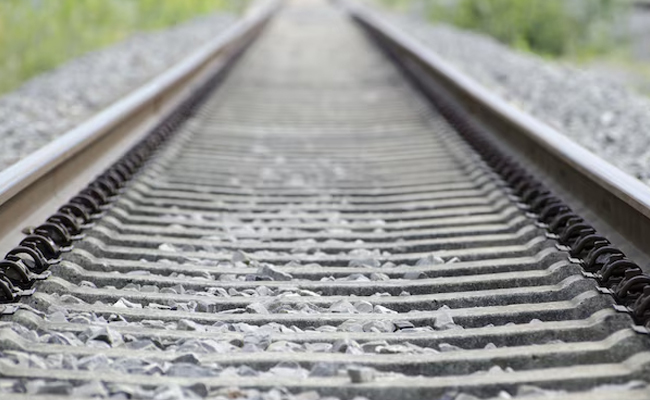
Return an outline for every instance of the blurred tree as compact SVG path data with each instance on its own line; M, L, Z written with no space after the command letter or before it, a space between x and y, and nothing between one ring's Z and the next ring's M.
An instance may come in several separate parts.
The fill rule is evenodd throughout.
M606 51L619 38L615 34L614 26L626 6L625 2L614 0L379 0L387 5L401 10L414 12L432 20L451 23L459 27L486 33L507 44L523 49L550 56L558 56L569 55L582 57Z

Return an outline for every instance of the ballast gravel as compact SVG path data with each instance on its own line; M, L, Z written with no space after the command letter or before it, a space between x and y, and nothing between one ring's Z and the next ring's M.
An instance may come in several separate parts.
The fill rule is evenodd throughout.
M112 103L153 78L224 30L235 21L236 16L224 13L197 18L166 30L147 33L138 33L119 43L101 50L94 51L64 64L58 68L35 77L16 90L0 97L0 171L55 139Z
M485 86L519 108L553 127L590 151L650 185L650 136L647 131L650 124L650 100L627 87L621 80L596 69L584 69L564 63L548 61L538 56L513 50L489 36L456 28L445 24L432 24L417 17L385 13L390 21Z

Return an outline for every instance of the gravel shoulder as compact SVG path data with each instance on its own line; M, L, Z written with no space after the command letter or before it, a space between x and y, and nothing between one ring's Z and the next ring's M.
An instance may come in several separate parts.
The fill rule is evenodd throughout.
M14 163L63 134L73 127L162 72L179 60L222 31L236 20L236 16L228 14L216 14L197 18L163 31L137 34L115 45L89 53L30 80L15 91L0 97L0 170Z
M601 71L583 70L573 66L546 60L535 55L516 51L483 34L462 30L443 24L431 24L413 17L390 14L384 14L394 23L466 73L516 106L552 126L579 144L628 173L650 185L650 135L647 131L650 126L650 100L630 90L618 77L609 75Z

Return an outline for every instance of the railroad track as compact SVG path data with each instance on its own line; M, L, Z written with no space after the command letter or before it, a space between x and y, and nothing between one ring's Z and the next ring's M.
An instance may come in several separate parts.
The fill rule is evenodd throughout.
M151 95L111 124L113 130L128 132L140 120L164 120L120 159L105 158L109 169L20 240L1 264L0 387L1 399L118 398L168 399L197 398L306 399L366 397L372 399L473 399L478 398L649 399L650 341L647 329L650 288L649 277L618 248L642 244L646 238L633 237L629 222L618 227L605 212L597 215L598 232L570 208L588 196L614 204L626 201L625 215L643 227L643 191L607 169L587 170L584 159L570 178L553 180L554 170L544 170L541 154L569 163L570 157L558 150L530 151L538 125L526 125L492 103L475 110L481 95L370 12L345 2L338 7L317 0L291 2L274 16L274 5L246 18L180 74L198 89L192 96ZM11 208L59 169L75 169L58 160L6 195ZM599 190L568 192L568 203L551 194L528 170L562 194L574 179L591 179ZM492 132L496 121L528 137L529 152L516 152L517 143ZM416 90L375 45L370 36L388 51L424 91ZM231 69L236 56L259 33L255 43ZM616 185L615 191L602 178L604 170ZM601 233L611 233L619 242L612 244ZM344 13L348 12L361 24L356 27ZM474 104L471 120L463 113Z

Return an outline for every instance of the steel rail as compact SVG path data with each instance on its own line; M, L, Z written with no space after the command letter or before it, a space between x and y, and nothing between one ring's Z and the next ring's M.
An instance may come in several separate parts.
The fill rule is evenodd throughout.
M270 0L250 8L242 18L222 33L158 76L106 108L86 121L30 155L0 172L0 251L5 252L21 239L23 227L39 223L96 176L123 155L124 151L139 141L155 126L206 83L211 78L223 70L229 63L258 33L279 5L280 0Z
M545 184L556 192L575 210L584 216L613 242L640 263L646 264L650 253L650 187L577 144L549 125L520 110L476 81L442 58L425 45L393 25L377 11L353 1L341 0L339 4L383 46L388 48L416 82L416 86L428 95L444 96L466 112L468 117L479 123L483 129L506 154L518 160L537 174Z

